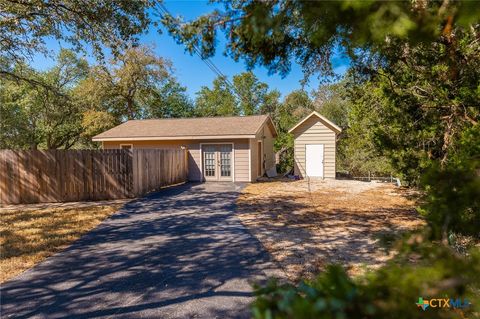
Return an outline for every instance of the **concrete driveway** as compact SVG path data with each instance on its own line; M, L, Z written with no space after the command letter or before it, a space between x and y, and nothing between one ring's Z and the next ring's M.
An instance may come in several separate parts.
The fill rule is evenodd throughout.
M164 190L128 204L113 216L65 250L1 286L1 317L32 318L98 318L102 317L131 318L245 318L250 316L249 303L253 300L250 283L279 273L259 244L247 231L234 215L235 201L242 186L229 183L207 184L188 184Z

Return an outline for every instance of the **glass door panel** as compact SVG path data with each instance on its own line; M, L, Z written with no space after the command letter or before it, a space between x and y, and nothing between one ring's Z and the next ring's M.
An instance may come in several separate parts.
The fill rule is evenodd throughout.
M219 148L219 152L220 172L220 177L231 177L232 175L231 166L231 162L232 146L230 145L220 145Z
M204 148L204 174L205 178L211 180L215 180L216 178L216 165L217 167L216 158L216 147L213 145L205 145Z

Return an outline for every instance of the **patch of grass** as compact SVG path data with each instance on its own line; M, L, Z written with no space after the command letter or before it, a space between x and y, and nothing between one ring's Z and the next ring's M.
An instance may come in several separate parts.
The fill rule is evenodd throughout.
M115 212L121 205L110 205L108 206L94 206L82 208L55 208L26 211L9 211L0 213L0 283L14 277L50 256L64 249L82 235L96 226L103 220Z

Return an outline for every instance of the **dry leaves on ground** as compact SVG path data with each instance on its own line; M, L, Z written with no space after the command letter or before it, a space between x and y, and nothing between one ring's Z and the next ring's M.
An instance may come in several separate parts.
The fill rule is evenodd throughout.
M403 231L416 228L424 223L415 210L413 197L405 190L389 184L334 180L314 181L309 184L305 181L295 181L284 180L251 184L245 188L238 201L238 210L240 219L260 241L282 267L289 279L296 280L302 277L311 277L329 263L338 263L346 266L350 274L354 275L360 273L366 268L378 267L391 257L390 253L380 247L379 239Z
M115 212L121 206L117 204L105 206L101 205L77 208L48 208L36 210L9 210L0 212L0 283L5 281L32 267L49 256L64 249L83 234L95 227L103 220Z

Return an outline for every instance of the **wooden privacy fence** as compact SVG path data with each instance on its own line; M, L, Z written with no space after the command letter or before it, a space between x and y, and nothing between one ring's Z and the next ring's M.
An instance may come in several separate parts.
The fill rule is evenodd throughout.
M7 204L53 202L93 200L127 198L139 196L162 187L187 181L188 166L186 150L176 149L145 149L119 150L61 150L27 151L0 150L0 204Z

